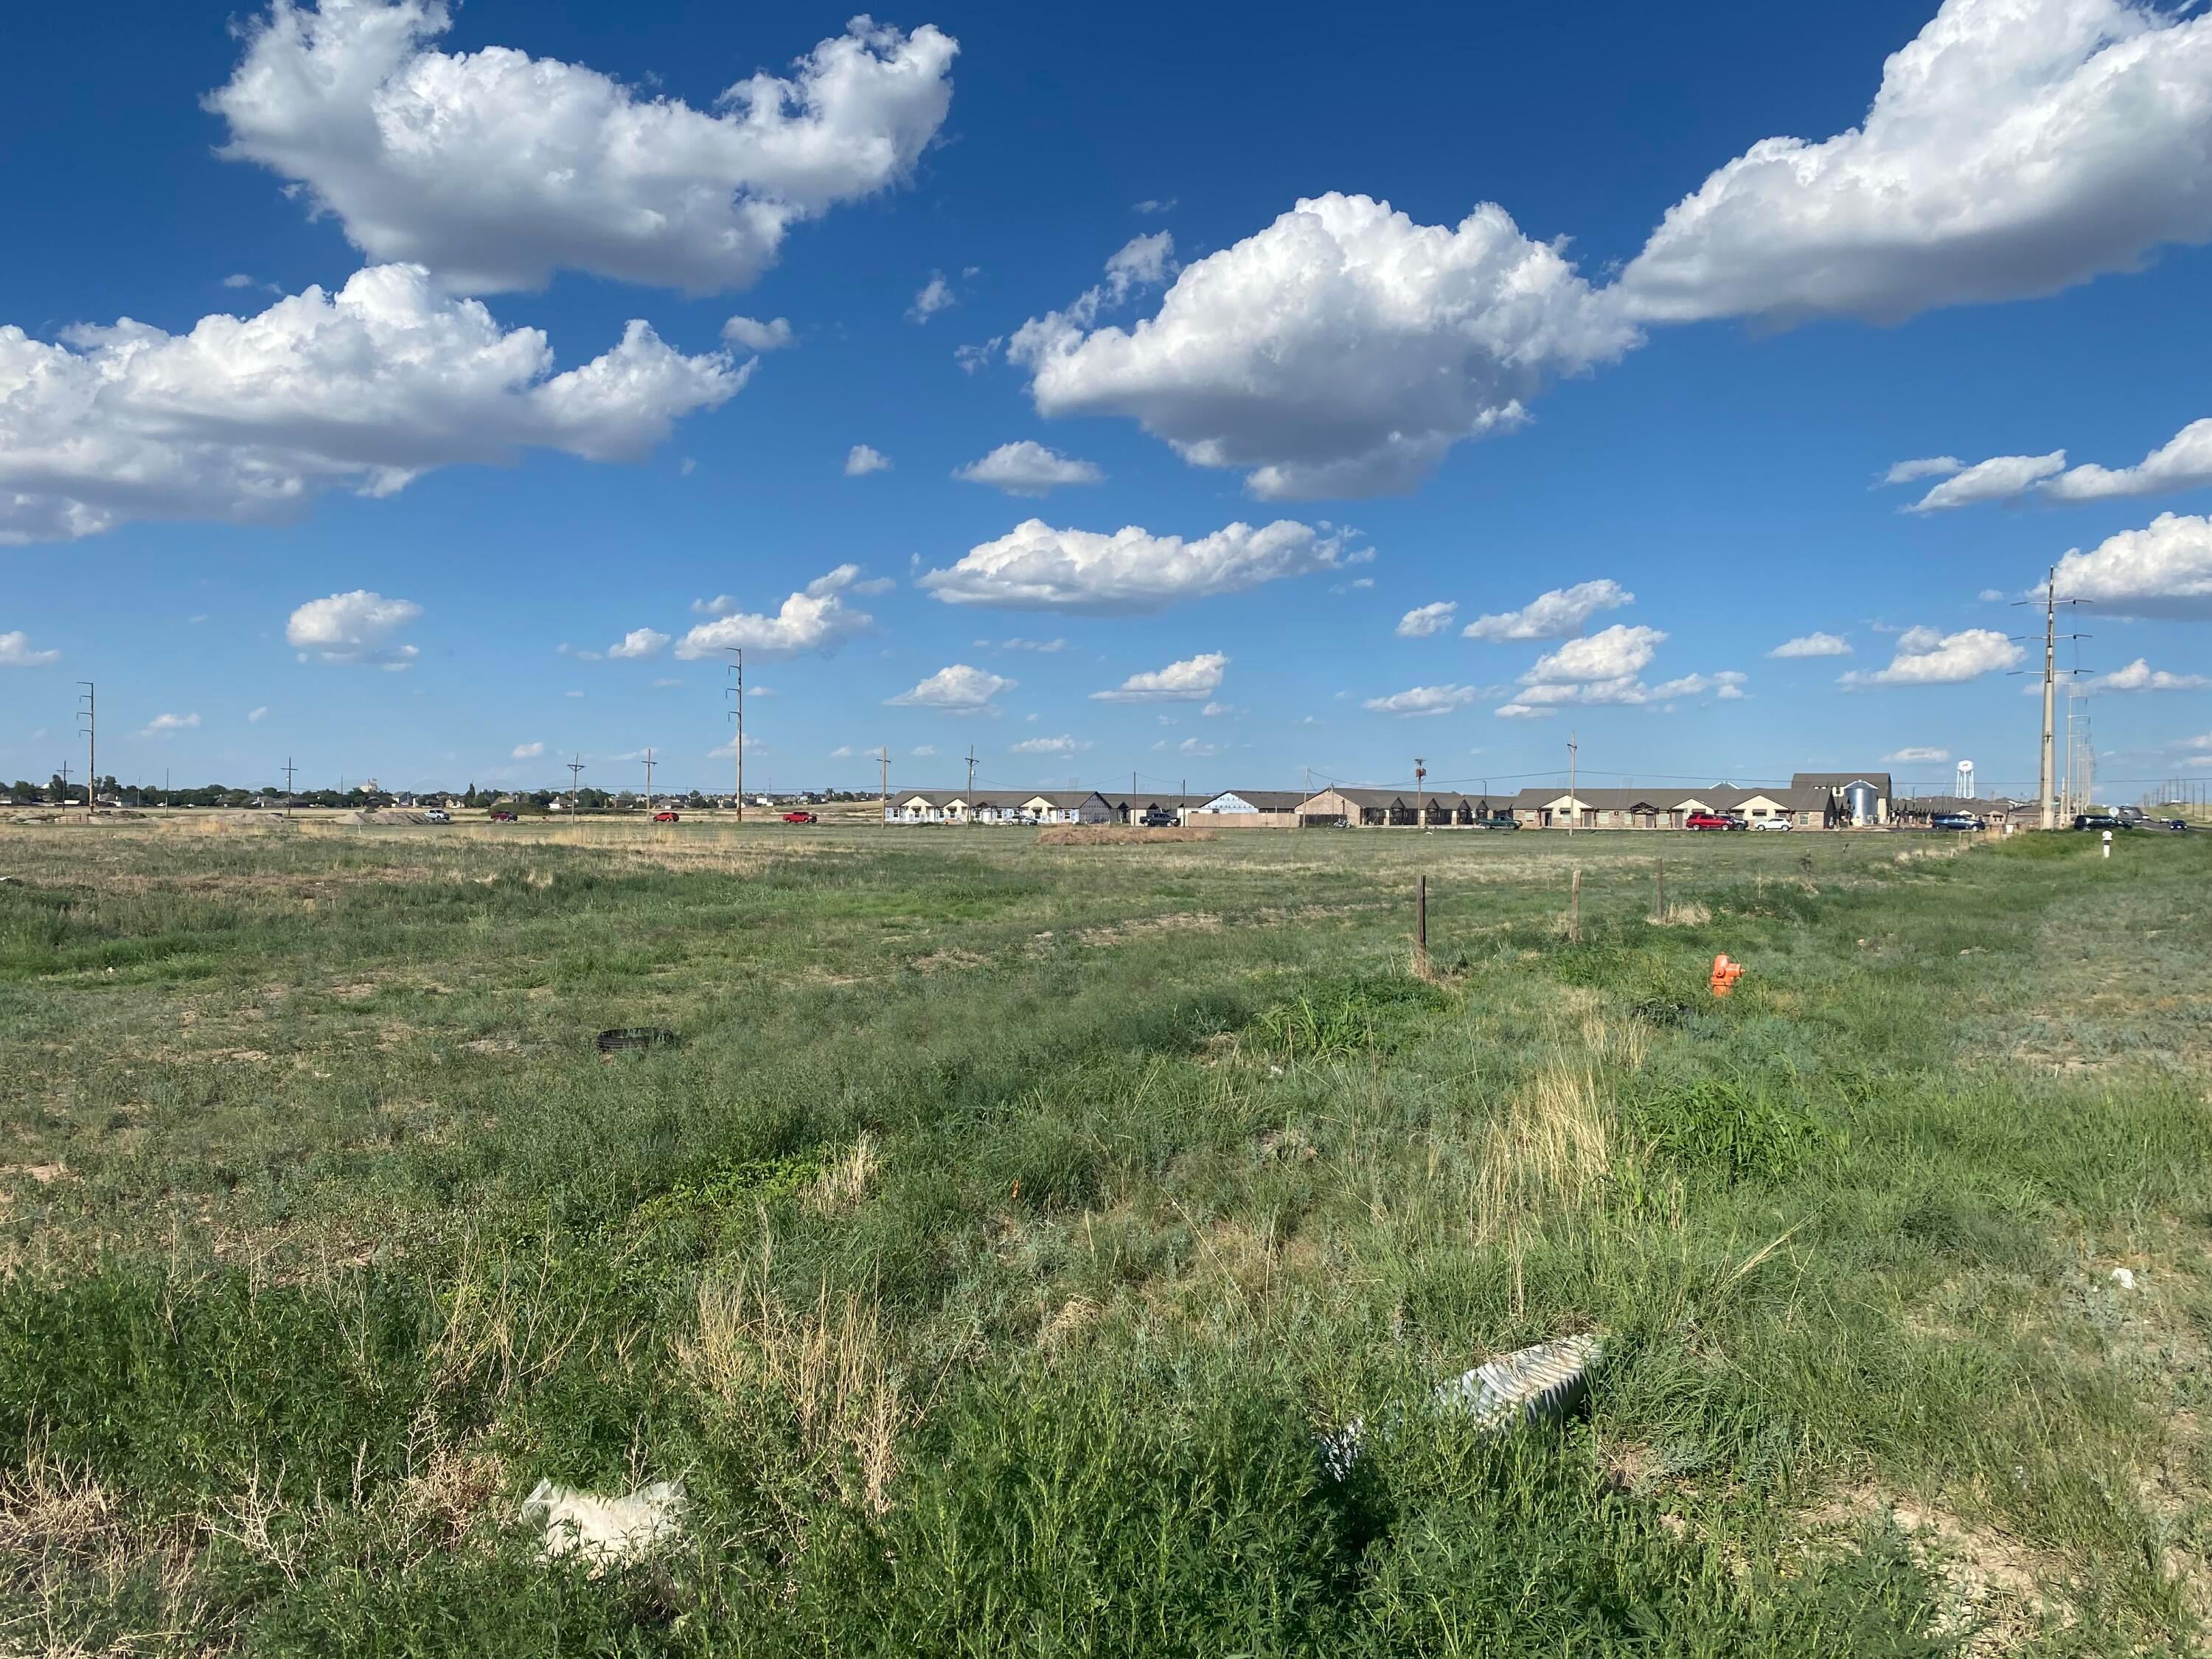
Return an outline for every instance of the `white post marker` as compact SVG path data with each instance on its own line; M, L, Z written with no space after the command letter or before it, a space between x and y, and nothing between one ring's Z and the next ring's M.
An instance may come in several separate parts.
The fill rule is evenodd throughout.
M2104 859L2109 860L2111 854L2112 840L2112 832L2108 830L2101 832L2101 854Z

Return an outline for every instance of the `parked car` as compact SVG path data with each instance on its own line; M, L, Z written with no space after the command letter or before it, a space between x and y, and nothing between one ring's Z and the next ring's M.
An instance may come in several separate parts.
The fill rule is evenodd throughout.
M1517 818L1510 814L1495 814L1476 821L1475 827L1486 830L1518 830L1522 827Z
M1155 807L1146 811L1139 820L1143 827L1172 827L1176 822L1174 814L1164 810Z
M814 824L818 822L817 815L810 811L799 810L784 812L781 821L792 824Z
M1751 823L1751 828L1755 830L1766 831L1790 831L1794 828L1791 822L1787 817L1768 817L1754 819Z
M1977 815L1960 812L1934 813L1929 819L1929 828L1942 831L1978 831L1985 827L1984 821Z
M2131 827L2127 821L2112 813L2089 812L2075 814L2071 825L2076 830L2124 830Z
M512 811L501 809L490 811L488 817L491 823L513 823L519 822L519 815Z
M674 810L663 810L653 813L652 821L655 823L674 823L679 822L679 813Z
M437 824L447 824L452 822L450 814L443 809L436 808L429 808L423 813L423 820L426 823Z
M1704 811L1690 813L1685 821L1685 828L1692 830L1712 830L1723 831L1747 829L1747 822L1732 815Z

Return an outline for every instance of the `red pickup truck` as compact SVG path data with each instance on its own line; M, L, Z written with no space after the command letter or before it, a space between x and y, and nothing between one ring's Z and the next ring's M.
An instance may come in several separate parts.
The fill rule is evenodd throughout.
M795 810L782 814L782 821L790 824L813 824L818 822L817 815L811 811Z

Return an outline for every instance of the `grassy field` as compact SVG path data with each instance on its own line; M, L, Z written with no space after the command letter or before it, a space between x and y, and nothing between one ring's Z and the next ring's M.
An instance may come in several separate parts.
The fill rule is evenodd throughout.
M1253 834L1181 845L1045 847L1021 830L198 828L191 822L0 830L0 1654L1905 1654L2199 1652L2212 1602L2212 837L2128 837L2108 864L2086 836L1972 848L1918 837ZM1504 1349L1587 1331L1607 1345L1585 1413L1492 1440L1427 1405L1432 1385ZM605 1493L680 1480L688 1506L680 1538L633 1565L546 1561L517 1506L545 1478ZM1390 1426L1340 1483L1318 1440L1353 1417ZM680 1032L678 1047L600 1057L593 1034L634 1024ZM1411 896L1430 878L1431 968L1413 971ZM1704 990L1719 950L1750 968L1726 1003ZM1564 926L1572 868L1583 871L1579 940Z

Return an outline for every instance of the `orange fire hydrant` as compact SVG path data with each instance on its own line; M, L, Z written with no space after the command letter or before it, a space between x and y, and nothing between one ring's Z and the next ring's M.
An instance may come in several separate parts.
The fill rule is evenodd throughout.
M1711 977L1711 988L1715 998L1725 998L1731 994L1736 980L1741 976L1745 970L1742 965L1735 963L1724 953L1716 957Z

